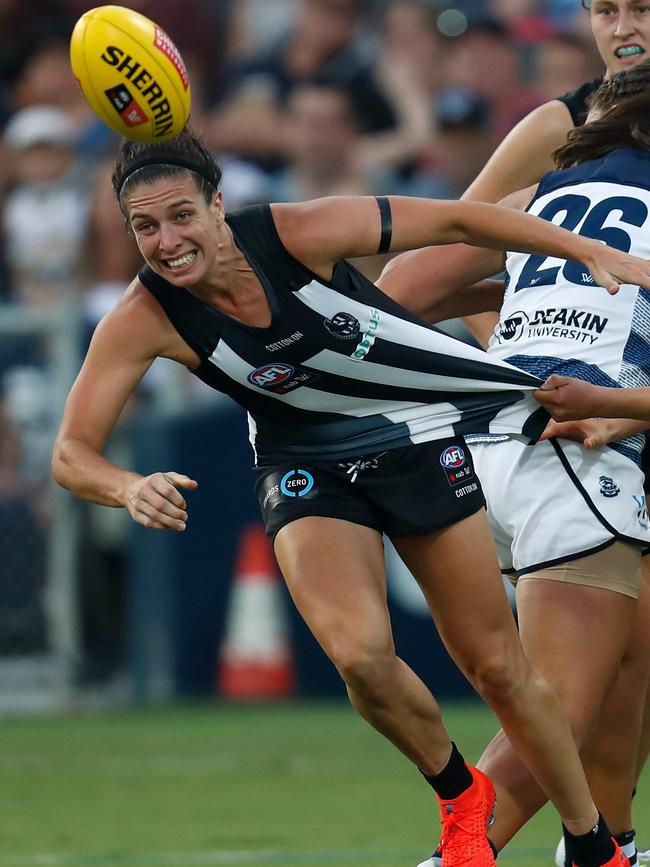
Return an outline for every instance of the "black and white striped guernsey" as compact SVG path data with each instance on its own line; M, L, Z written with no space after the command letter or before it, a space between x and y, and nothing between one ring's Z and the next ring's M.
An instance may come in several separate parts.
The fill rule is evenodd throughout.
M404 310L343 259L336 265L331 281L321 279L290 255L279 239L269 205L256 205L226 216L237 244L260 281L270 305L273 320L268 328L249 327L165 280L145 266L138 277L157 299L177 331L202 360L195 373L208 385L228 395L248 411L251 443L259 466L298 458L329 459L352 457L470 432L508 433L535 440L549 418L529 394L540 380L446 335Z

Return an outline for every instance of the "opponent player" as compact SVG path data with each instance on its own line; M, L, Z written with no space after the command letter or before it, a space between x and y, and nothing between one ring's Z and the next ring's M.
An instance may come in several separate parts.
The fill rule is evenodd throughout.
M504 570L518 574L517 599L522 640L534 663L555 685L568 710L580 745L597 719L602 702L620 664L627 643L639 589L641 552L647 523L638 437L608 449L586 451L574 443L543 442L529 449L513 441L486 442L473 447L488 499L488 512ZM554 260L550 268L545 257L510 255L507 260L509 281L499 323L488 353L542 376L555 370L604 384L636 385L650 379L645 292L629 286L619 298L589 293L590 278L578 264ZM570 143L556 155L563 170L546 175L537 189L525 190L506 199L510 207L522 207L579 232L639 253L648 249L645 229L650 219L650 187L645 180L650 163L650 66L646 64L613 77L596 95L594 121L570 134ZM467 248L427 251L426 272L404 259L387 269L379 284L408 307L435 319L436 306L447 305L453 289L499 271L504 263L498 253ZM499 850L545 800L503 735L497 737L481 759L481 765L496 781L499 807L489 836ZM647 644L643 660L637 691L643 692L647 676ZM630 777L634 750L628 745ZM597 631L597 645L588 640Z
M495 202L516 191L538 182L544 173L554 169L553 152L566 142L568 133L585 122L589 100L604 79L597 78L537 108L515 126L488 161L485 167L462 197L467 200ZM639 702L645 702L645 717L636 765L638 777L650 750L650 689L645 695L631 696L627 681L637 679L636 671L644 645L643 621L639 620L630 638L629 657L624 662L618 682L609 692L602 716L602 725L594 731L582 754L592 790L599 804L610 820L625 851L633 861L636 857L636 846L631 825L629 796L615 782L621 778L616 768L628 751L629 734L623 721L633 722ZM591 28L596 46L605 66L604 81L616 73L630 69L647 59L650 46L650 5L644 0L582 0L583 6L589 11ZM499 318L491 311L468 317L465 322L481 345L486 345ZM402 254L406 260L412 259L414 271L425 276L428 258L425 250ZM650 560L644 560L643 586L639 606L649 604L645 599L650 596ZM610 431L614 438L641 429L621 420ZM486 311L499 310L493 299L499 298L499 287L493 287L492 300L485 295L485 305L474 309ZM632 669L631 679L627 675L627 667ZM564 858L555 859L561 866ZM465 309L456 307L462 315ZM602 437L602 428L596 436Z
M478 483L459 431L473 428L533 432L537 422L521 390L538 381L436 332L395 304L356 272L343 258L439 242L469 241L542 251L583 261L598 284L650 283L648 263L526 215L483 204L348 197L252 208L226 217L218 186L220 170L197 141L187 132L167 143L122 143L113 178L117 196L146 264L114 310L101 321L68 401L52 459L56 481L89 501L127 508L135 521L156 529L185 530L188 515L182 489L192 490L198 482L174 471L143 476L111 464L101 451L129 396L157 355L175 359L216 388L230 394L248 410L257 469L257 494L285 580L303 617L344 678L353 706L423 772L441 800L444 866L494 864L485 829L493 806L493 786L487 777L466 764L447 736L435 699L395 654L386 603L382 531L387 533L421 585L445 642L466 675L495 711L508 735L559 811L571 834L580 867L621 864L621 853L594 807L570 730L556 698L525 660L503 589Z

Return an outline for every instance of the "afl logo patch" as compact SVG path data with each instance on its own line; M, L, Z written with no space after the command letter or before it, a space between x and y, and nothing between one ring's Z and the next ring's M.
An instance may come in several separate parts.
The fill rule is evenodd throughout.
M454 445L446 448L440 456L440 464L446 469L457 469L461 467L465 464L465 453L461 447Z
M294 374L294 369L291 365L279 363L277 364L268 364L257 368L250 373L247 378L250 383L259 387L271 390L280 385L287 382Z
M360 331L360 322L353 315L346 312L340 312L335 314L330 318L324 320L324 324L327 330L335 337L340 339L349 340L356 338Z

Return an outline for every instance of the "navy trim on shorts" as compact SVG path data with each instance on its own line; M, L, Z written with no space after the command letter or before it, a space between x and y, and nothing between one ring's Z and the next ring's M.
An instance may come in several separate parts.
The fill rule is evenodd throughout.
M617 538L613 538L592 548L581 551L570 555L566 555L528 567L521 570L509 570L518 578L525 577L526 575L537 571L566 563L592 555L606 549L618 541L628 541L628 540ZM650 553L650 547L644 551Z
M623 541L637 546L641 548L642 553L650 553L650 547L640 539L624 534L615 529L604 517L598 510L578 479L561 447L555 438L551 438L550 441L559 459L567 474L584 500L590 510L605 529L613 535L615 540ZM586 556L588 552L578 555L579 556ZM598 548L594 548L592 552L597 552Z

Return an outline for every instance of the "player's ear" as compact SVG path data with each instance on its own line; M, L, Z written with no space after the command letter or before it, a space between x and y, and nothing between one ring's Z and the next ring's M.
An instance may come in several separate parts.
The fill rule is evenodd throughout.
M212 206L216 213L217 220L217 224L220 225L223 223L225 215L225 209L224 205L221 191L217 190L214 194L213 202Z

